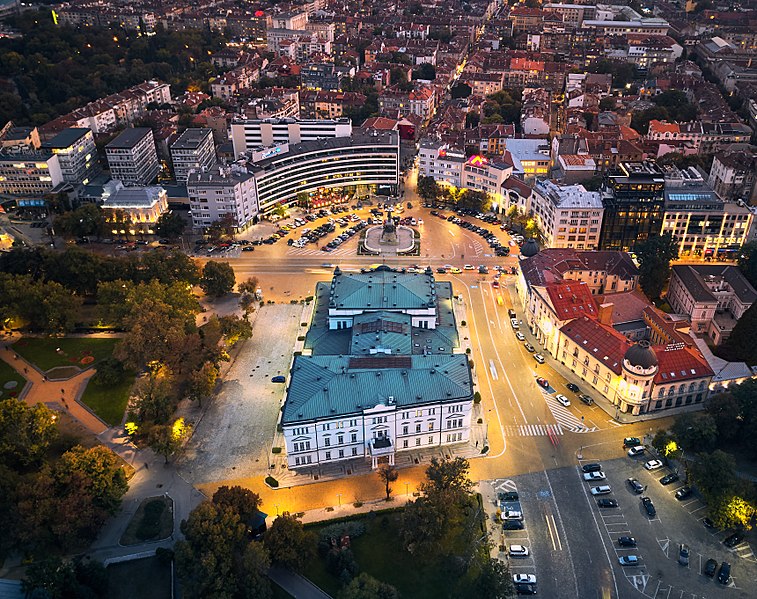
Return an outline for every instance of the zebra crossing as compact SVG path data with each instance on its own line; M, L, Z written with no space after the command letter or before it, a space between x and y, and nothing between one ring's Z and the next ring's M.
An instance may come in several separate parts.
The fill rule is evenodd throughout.
M333 256L350 256L355 255L355 249L353 248L342 247L335 249L330 252L323 252L316 246L309 245L302 248L298 248L290 246L287 255L290 256L320 256L326 259Z
M561 426L561 427L574 433L591 433L599 429L596 427L588 427L584 425L582 421L569 411L569 409L562 405L551 395L547 393L543 393L547 404L554 418Z
M510 437L543 436L547 436L551 434L556 435L563 435L563 428L558 424L536 425L525 424L527 425L521 425L505 426L505 436Z

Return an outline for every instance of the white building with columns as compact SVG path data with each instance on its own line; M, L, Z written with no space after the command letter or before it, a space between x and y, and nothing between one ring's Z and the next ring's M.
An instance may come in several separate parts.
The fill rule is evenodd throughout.
M346 460L370 460L374 469L383 461L394 464L398 453L448 445L467 443L470 439L473 384L467 355L461 350L452 306L452 289L450 283L437 283L430 268L423 273L403 273L383 266L360 273L344 273L337 267L331 283L318 284L315 310L302 354L295 356L291 368L289 386L280 421L285 440L289 469L323 466Z

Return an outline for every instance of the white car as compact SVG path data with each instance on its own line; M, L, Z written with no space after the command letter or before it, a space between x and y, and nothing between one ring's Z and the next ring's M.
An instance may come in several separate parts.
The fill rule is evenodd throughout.
M508 520L522 520L522 512L513 510L508 510L503 513L503 519Z
M517 584L519 583L530 584L536 584L536 576L532 574L513 574L513 582Z
M628 450L627 455L630 457L634 457L643 454L645 450L644 446L639 445L631 448Z
M570 406L571 404L570 400L565 396L561 394L556 394L554 397L559 403L566 407Z
M465 264L463 268L463 270L475 270L475 268L474 266L469 264Z
M645 469L652 471L656 470L662 467L663 465L662 461L658 460L650 460L644 464Z
M591 489L591 494L596 496L599 495L603 495L611 493L611 487L608 485L603 485L599 486L593 487Z
M545 359L544 356L538 353L537 353L533 355L533 357L538 363L543 364L545 363Z
M525 557L529 556L529 550L526 546L514 544L509 546L509 555L512 557Z
M516 338L520 341L524 341L525 339L525 337L523 333L519 331L515 333Z
M606 475L601 471L592 472L584 473L583 477L585 481L598 481L606 479Z

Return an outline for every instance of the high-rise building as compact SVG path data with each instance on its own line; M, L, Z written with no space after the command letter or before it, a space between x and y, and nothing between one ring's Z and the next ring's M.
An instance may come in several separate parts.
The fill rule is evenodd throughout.
M601 192L604 212L599 249L628 251L651 236L659 235L662 228L665 200L664 190L665 186L664 173L652 162L624 162L607 176Z
M201 171L212 166L216 160L212 130L203 128L190 128L185 130L171 146L170 152L176 180L180 183L186 183L191 171Z
M70 128L62 131L50 140L42 144L42 148L49 151L58 156L63 181L76 184L86 184L99 172L100 168L97 157L97 152L93 132L88 128Z
M147 185L155 179L160 169L153 133L150 128L127 128L106 146L106 154L112 178L133 185Z
M215 165L206 171L194 171L188 175L187 188L194 229L201 230L224 218L231 218L236 228L242 229L249 225L258 212L258 203L255 177L241 168Z
M16 196L38 196L50 192L63 181L58 156L49 152L30 152L0 152L0 193Z
M293 144L327 138L349 137L352 133L352 124L349 118L314 120L300 120L288 118L280 119L248 119L231 122L231 135L235 156L239 156L244 153L263 146L267 147L287 143Z

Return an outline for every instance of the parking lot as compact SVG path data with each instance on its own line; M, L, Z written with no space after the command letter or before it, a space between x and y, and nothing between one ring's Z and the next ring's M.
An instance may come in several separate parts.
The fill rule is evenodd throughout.
M618 447L618 459L600 464L607 480L590 482L584 481L581 468L576 467L576 475L582 483L585 502L592 513L592 518L599 532L619 580L623 578L639 592L648 597L674 597L682 599L700 597L753 597L757 582L757 564L749 544L745 542L729 550L722 542L732 531L716 531L706 528L702 522L706 516L706 505L694 494L680 501L674 495L685 485L680 480L667 485L658 482L671 471L664 467L650 471L643 465L652 458L647 452L633 458L626 456L624 448ZM725 561L732 565L731 578L726 585L720 584L716 578L703 574L707 559L717 560L718 566ZM607 484L613 491L608 495L592 496L591 487ZM681 543L689 547L689 565L679 564L679 551ZM637 547L621 547L617 540L621 536L635 538ZM599 498L613 498L619 506L602 508L596 504ZM638 556L638 565L622 566L618 560L625 556ZM650 497L656 513L651 517L642 503L641 497ZM629 483L629 479L635 479L641 484L640 493L636 492ZM579 462L582 466L592 463L589 455Z

